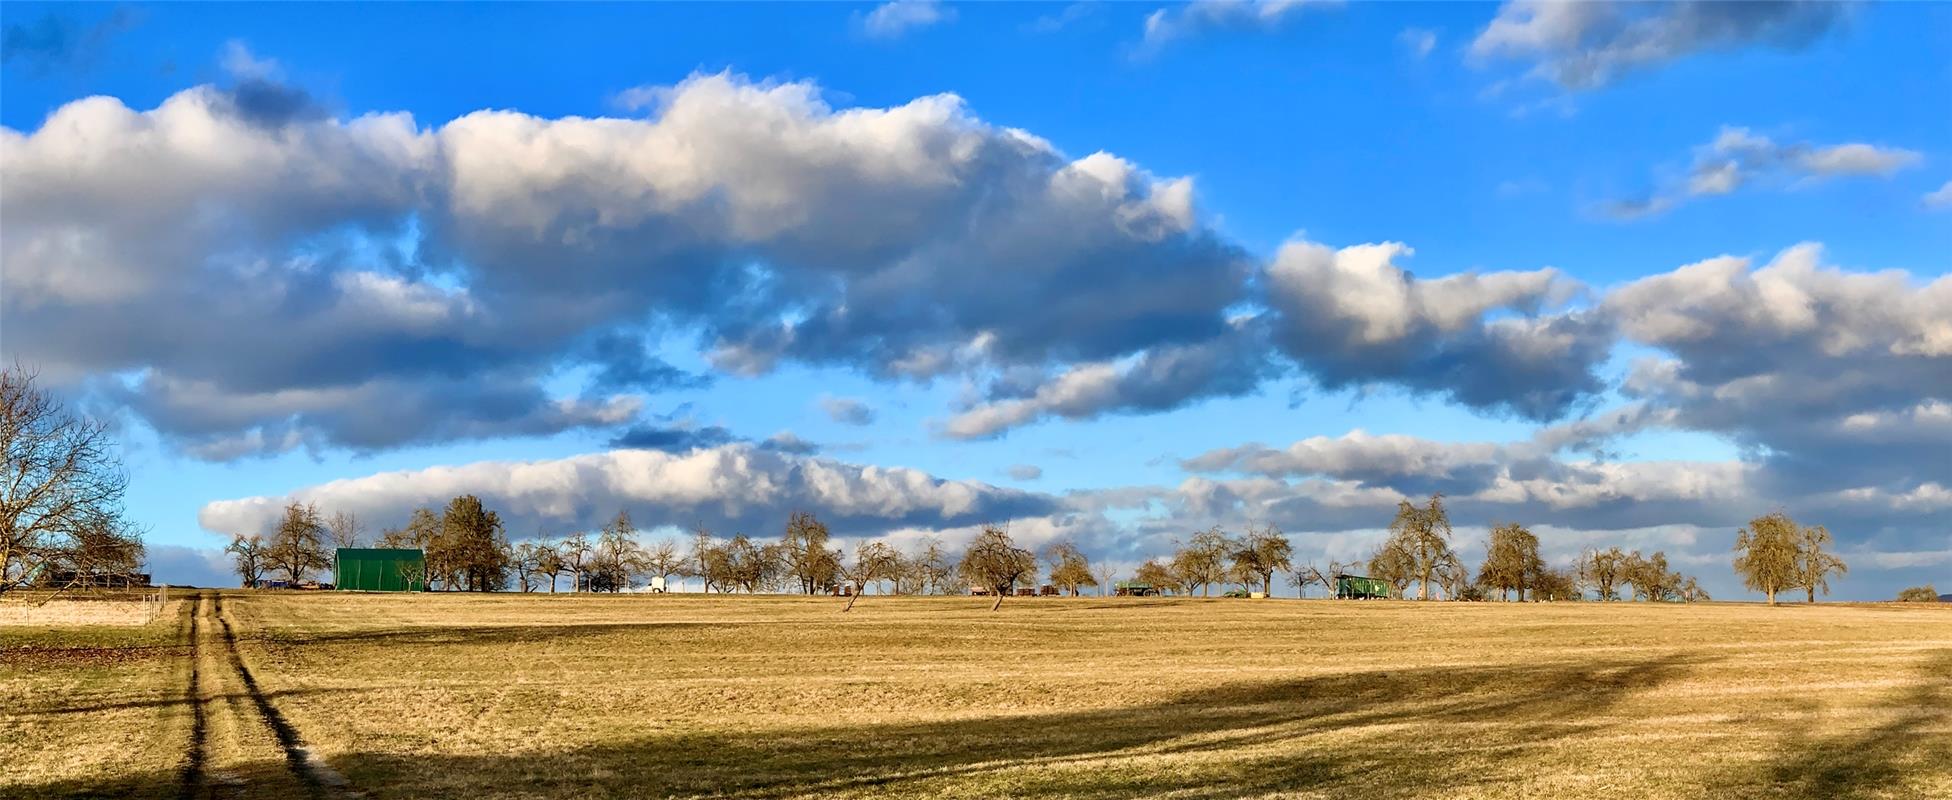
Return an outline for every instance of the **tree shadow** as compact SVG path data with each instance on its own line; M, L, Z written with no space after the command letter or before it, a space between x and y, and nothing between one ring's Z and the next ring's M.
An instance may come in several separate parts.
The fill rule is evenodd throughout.
M531 756L424 756L362 751L333 757L330 764L368 797L417 796L520 797L752 797L901 795L1113 798L1152 795L1210 798L1337 787L1388 797L1523 779L1522 767L1497 768L1503 758L1597 730L1599 713L1630 695L1676 679L1708 659L1670 656L1622 663L1601 660L1490 667L1432 667L1238 683L1183 694L1147 705L1055 713L978 717L895 724L850 724L842 711L832 722L789 731L677 733ZM81 786L33 786L35 796L70 796ZM1411 740L1436 730L1444 741Z
M1952 650L1937 650L1914 671L1915 680L1877 706L1889 719L1870 728L1829 736L1813 735L1804 721L1788 723L1782 733L1777 755L1761 768L1728 776L1725 785L1754 787L1762 797L1819 799L1921 796L1905 784L1934 780L1941 791L1952 784L1952 669ZM1804 717L1815 712L1820 704L1804 703ZM1918 772L1936 767L1936 776Z

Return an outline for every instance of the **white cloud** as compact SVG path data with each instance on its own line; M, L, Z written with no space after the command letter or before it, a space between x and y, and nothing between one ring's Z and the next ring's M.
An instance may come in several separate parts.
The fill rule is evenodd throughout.
M1143 41L1146 46L1155 48L1174 40L1190 37L1213 29L1251 27L1273 29L1298 12L1315 7L1340 5L1339 0L1195 0L1187 3L1160 9L1147 16L1144 24Z
M865 33L871 37L887 39L898 38L912 31L955 20L957 13L955 9L935 0L892 0L876 7L861 19L861 26Z
M400 525L414 508L440 506L459 494L475 494L504 517L513 538L594 528L622 507L643 527L705 523L725 536L737 530L769 535L792 510L812 510L849 532L871 533L907 526L948 527L1048 513L1056 506L1051 498L969 481L942 480L912 469L866 466L780 452L749 444L731 444L678 453L649 450L625 450L532 462L486 462L380 474L304 488L287 496L245 498L208 503L199 511L199 523L207 530L224 535L265 531L289 501L316 503L323 509L352 511L376 525Z
M1926 194L1922 199L1923 205L1929 209L1941 209L1952 208L1952 180L1949 181L1936 190Z
M588 360L601 374L691 380L647 355L641 343L647 324L699 341L722 369L758 374L786 361L853 368L891 379L1143 356L1156 348L1195 346L1227 333L1226 309L1246 297L1247 257L1198 223L1191 180L1157 176L1105 152L1070 160L1030 133L985 124L949 94L886 108L832 109L812 83L757 83L723 73L629 95L656 108L653 118L542 118L511 111L481 111L429 128L402 113L336 119L280 86L194 87L145 112L101 96L63 105L32 133L0 128L1 260L6 269L7 354L45 364L50 376L143 375L114 396L148 412L167 440L211 456L307 445L367 448L420 440L414 430L503 434L532 428L473 424L480 419L539 419L564 399L541 391L547 371ZM454 406L427 420L403 420L385 404L321 406L383 384L425 397L414 381L435 375L497 390L467 396L528 407ZM249 400L218 405L246 413L198 413L162 396L187 389Z
M1469 54L1480 63L1503 58L1531 62L1530 75L1569 90L1594 89L1630 73L1646 71L1694 54L1762 44L1790 50L1807 46L1846 21L1851 10L1843 3L1732 3L1701 0L1655 3L1606 3L1577 0L1510 0L1472 42Z
M256 57L242 41L233 39L226 42L221 51L220 64L225 71L236 78L266 81L279 79L282 75L282 67L276 59Z
M1724 125L1711 142L1696 149L1685 181L1675 181L1650 196L1612 201L1601 208L1605 214L1617 219L1630 220L1659 215L1693 198L1726 195L1751 186L1782 188L1799 187L1836 177L1887 177L1923 161L1922 155L1909 149L1858 142L1824 145L1802 142L1781 143L1743 127Z
M1398 34L1398 42L1411 54L1419 59L1428 57L1435 49L1437 45L1437 35L1433 30L1418 28L1406 28Z

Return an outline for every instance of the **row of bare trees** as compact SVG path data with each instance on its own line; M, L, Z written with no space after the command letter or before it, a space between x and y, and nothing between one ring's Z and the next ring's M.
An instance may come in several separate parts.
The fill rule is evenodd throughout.
M139 569L145 555L141 531L126 518L122 503L128 482L108 423L67 409L51 395L36 388L34 373L17 365L0 372L0 453L5 453L0 474L0 595L24 586L38 584L64 589L107 575L126 575Z
M1388 583L1399 596L1407 596L1409 586L1417 585L1417 599L1488 600L1581 601L1589 591L1602 602L1622 599L1620 588L1629 587L1632 600L1696 602L1710 598L1695 579L1672 570L1663 551L1645 555L1615 547L1585 549L1570 566L1552 568L1541 555L1539 538L1524 526L1515 523L1493 526L1486 539L1484 559L1474 574L1450 546L1453 532L1441 494L1433 494L1424 504L1401 502L1387 538L1366 563L1370 576Z
M1232 537L1218 525L1195 533L1177 547L1171 557L1148 560L1137 569L1134 576L1137 582L1165 591L1188 595L1196 592L1209 597L1214 585L1227 586L1258 587L1262 592L1271 594L1275 575L1293 571L1291 543L1276 526L1251 526L1243 536Z
M1075 596L1092 587L1109 588L1113 573L1095 573L1089 559L1073 542L1057 541L1038 554L1017 546L1005 527L988 524L958 558L936 538L924 538L907 553L884 541L862 540L850 551L837 543L827 525L810 512L794 512L775 541L739 534L723 540L702 526L694 529L688 552L669 538L643 544L626 510L595 532L509 544L499 516L473 495L462 495L441 511L419 508L402 528L383 532L378 545L421 549L426 557L417 582L433 588L476 591L556 589L565 574L573 591L623 591L640 578L697 578L706 592L824 594L849 585L850 593L941 594L980 588L1000 599L1022 585L1047 584ZM1253 526L1236 538L1217 526L1192 534L1170 557L1149 559L1135 571L1137 581L1177 594L1210 596L1215 584L1271 593L1276 576L1287 572L1298 589L1318 585L1333 593L1335 576L1358 568L1391 586L1394 596L1420 599L1552 601L1583 600L1699 601L1710 599L1695 578L1672 570L1664 553L1590 547L1565 567L1551 567L1540 554L1540 539L1521 524L1499 524L1488 533L1483 562L1473 572L1450 545L1454 533L1440 494L1421 504L1401 502L1386 539L1365 562L1292 565L1292 544L1275 525ZM1812 601L1846 565L1827 549L1833 540L1823 527L1802 527L1780 512L1755 519L1738 535L1736 568L1752 588L1774 600L1778 592L1801 587ZM292 503L268 536L237 537L229 548L247 586L268 572L296 582L331 565L328 547L361 544L364 527L349 513L324 517L314 506Z

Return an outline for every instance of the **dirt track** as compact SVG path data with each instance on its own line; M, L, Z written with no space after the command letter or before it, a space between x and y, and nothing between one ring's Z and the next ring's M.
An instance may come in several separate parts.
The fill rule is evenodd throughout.
M259 686L238 645L238 637L223 607L222 595L206 592L199 596L186 623L191 650L191 666L186 694L193 710L191 735L182 770L178 797L188 800L242 797L260 794L250 778L229 774L212 768L210 732L212 717L227 714L233 738L241 748L250 737L240 729L255 727L268 731L283 759L288 778L308 798L357 797L341 776L310 756L299 734ZM232 702L241 696L249 699L248 707ZM242 688L242 692L224 690L230 687Z

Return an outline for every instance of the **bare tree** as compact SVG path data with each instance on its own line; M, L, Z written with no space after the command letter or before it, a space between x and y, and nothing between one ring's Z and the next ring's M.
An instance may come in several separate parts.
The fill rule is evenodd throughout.
M688 557L680 553L677 544L668 540L660 540L645 550L642 562L644 570L647 574L662 579L665 583L665 591L669 591L669 580L671 576L683 574L688 567Z
M831 536L830 530L810 512L796 511L790 514L782 536L781 549L785 574L793 578L802 594L812 594L829 590L835 583L841 572L840 553L828 547Z
M1747 587L1765 594L1769 605L1776 605L1776 595L1783 590L1799 585L1798 567L1800 528L1788 515L1779 511L1752 520L1738 534L1735 546L1738 555L1734 562L1735 571L1742 576Z
M1170 563L1154 558L1143 563L1135 570L1134 582L1152 587L1157 591L1162 593L1168 590L1181 591L1184 585L1181 578L1176 574Z
M1500 591L1502 600L1510 600L1511 593L1515 590L1520 601L1526 600L1526 591L1535 587L1545 564L1539 554L1539 539L1524 527L1514 523L1494 527L1489 534L1485 559L1478 572L1478 580L1484 587Z
M79 577L89 566L84 539L107 545L112 538L117 551L140 553L140 536L122 521L122 503L127 483L109 428L101 421L67 412L57 400L34 387L35 375L19 365L0 372L0 452L5 452L0 477L0 594L30 582L47 570L70 569Z
M1305 564L1293 573L1292 581L1299 591L1310 585L1320 584L1323 588L1326 594L1333 598L1335 591L1334 580L1335 576L1357 566L1354 562L1346 563L1331 559L1324 568L1312 562Z
M284 573L288 582L296 585L314 571L330 567L331 563L324 550L325 533L316 506L294 502L287 505L283 516L274 531L268 547L268 562L273 569Z
M1796 575L1799 585L1806 590L1806 602L1814 604L1816 595L1820 592L1827 595L1829 591L1829 577L1832 573L1843 575L1848 573L1847 564L1837 555L1824 550L1833 543L1832 536L1824 526L1803 527L1800 532L1796 562Z
M920 585L919 593L938 594L947 592L949 578L954 568L949 562L948 553L940 539L932 535L923 539L920 551L910 560Z
M1605 550L1589 549L1583 551L1576 566L1576 576L1580 584L1593 589L1600 602L1618 600L1617 587L1623 580L1627 555L1617 546Z
M559 575L566 569L562 556L557 546L543 541L537 540L535 554L536 561L535 570L539 575L547 576L550 593L555 593Z
M1094 587L1098 585L1087 558L1076 545L1068 541L1053 542L1046 548L1044 556L1049 569L1050 583L1060 590L1067 591L1073 596L1078 596L1084 587Z
M244 588L253 588L266 570L268 563L268 548L261 536L237 534L225 549L230 554Z
M1408 557L1411 571L1419 585L1418 600L1429 600L1429 591L1441 570L1446 570L1455 559L1449 545L1452 529L1440 494L1432 494L1426 505L1418 506L1406 501L1400 502L1397 514L1390 524L1391 535L1387 546Z
M1234 545L1232 556L1235 572L1246 580L1260 583L1263 594L1272 596L1273 577L1277 573L1291 570L1292 545L1279 528L1271 524L1261 526L1250 526L1244 539Z
M534 582L539 576L540 552L548 547L532 542L523 542L512 547L508 561L517 576L520 591L526 593L533 591Z
M865 593L870 585L893 576L900 562L900 554L885 542L863 540L858 544L852 565L842 565L843 575L854 584L855 588L842 612L850 611L860 596Z
M1234 549L1233 543L1219 526L1215 525L1209 529L1195 533L1190 540L1176 551L1172 560L1172 570L1179 578L1186 593L1190 595L1194 588L1199 588L1204 596L1210 596L1211 585L1225 580L1229 572L1227 559Z
M560 561L566 571L572 573L572 592L580 592L585 590L583 577L589 566L593 550L586 534L580 531L563 539L557 546Z
M986 524L966 552L959 566L959 573L973 585L987 588L995 596L991 611L999 610L1004 597L1020 581L1037 571L1037 560L1030 551L1017 547L1005 528L995 524Z
M335 548L354 548L362 546L366 529L364 525L354 513L342 510L335 513L325 520L325 527L331 542Z

